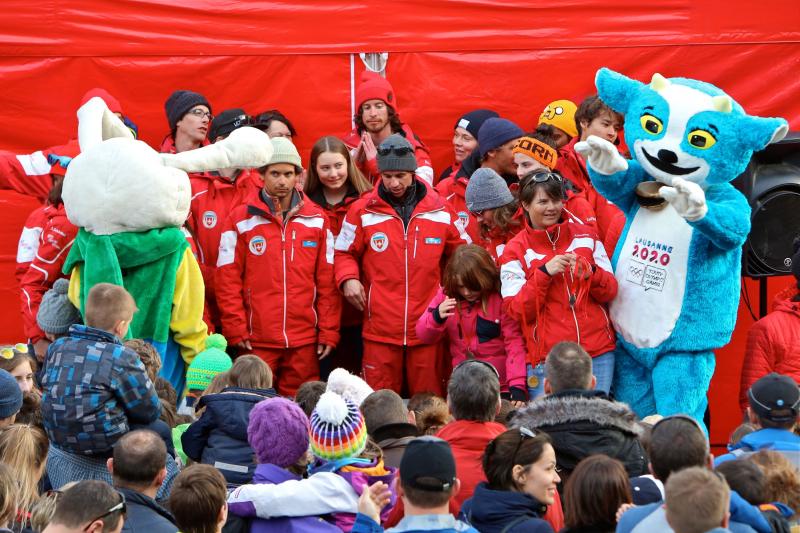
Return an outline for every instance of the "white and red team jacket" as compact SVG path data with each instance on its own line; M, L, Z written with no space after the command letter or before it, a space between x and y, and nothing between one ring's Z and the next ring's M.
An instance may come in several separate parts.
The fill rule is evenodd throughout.
M15 276L19 284L36 256L40 243L41 235L48 221L46 211L47 205L43 205L34 209L29 215L26 220L18 242L16 261Z
M335 264L336 282L338 286L351 279L361 280L366 294L364 315L363 338L389 344L414 346L422 344L415 332L416 322L440 287L442 262L459 246L471 242L457 222L457 217L434 190L417 179L417 187L425 187L425 194L413 210L407 229L392 206L380 196L378 187L353 203L346 216L335 246Z
M221 314L223 333L232 345L248 339L253 346L272 348L293 348L315 343L336 346L339 340L341 296L334 282L333 269L333 238L327 217L319 206L305 199L301 190L296 189L293 204L284 221L274 214L281 208L265 204L272 198L264 196L261 190L254 191L246 202L234 208L223 227L215 277L216 295Z

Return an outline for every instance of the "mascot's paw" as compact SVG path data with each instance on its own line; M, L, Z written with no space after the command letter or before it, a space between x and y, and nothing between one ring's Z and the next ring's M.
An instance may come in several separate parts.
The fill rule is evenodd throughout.
M583 156L594 171L604 175L612 175L617 173L626 171L628 168L628 163L619 153L617 149L613 144L606 140L590 134L586 141L576 143L575 150Z
M681 217L690 222L695 222L703 218L707 213L708 209L703 189L698 184L679 178L673 178L671 187L667 186L663 187L658 191L661 197L668 201Z

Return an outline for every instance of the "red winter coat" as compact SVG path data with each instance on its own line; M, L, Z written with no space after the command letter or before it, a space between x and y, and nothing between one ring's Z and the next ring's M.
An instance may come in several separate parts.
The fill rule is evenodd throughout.
M458 312L439 323L434 316L434 311L447 298L441 287L416 324L416 332L419 339L426 344L435 344L447 335L453 368L467 358L467 350L477 359L489 362L497 369L500 376L501 391L507 392L512 385L524 390L526 381L526 348L518 322L506 314L502 305L502 297L496 293L491 295L488 299L485 313L480 302L472 304L461 300L458 305Z
M745 355L741 378L739 405L743 411L749 405L747 392L756 381L767 374L774 372L792 377L800 385L800 302L792 301L797 292L796 288L777 302L772 312L756 322L748 332Z
M248 339L254 346L274 348L293 348L314 343L336 346L339 340L340 296L333 279L333 237L325 213L312 202L306 202L300 189L294 193L293 204L284 222L275 213L281 209L267 204L261 190L253 192L248 201L235 208L226 221L222 235L215 279L217 300L220 308L223 332L231 345Z
M625 217L621 210L598 193L591 182L586 168L586 164L582 157L574 150L574 146L580 139L576 137L558 151L559 156L556 168L561 174L572 182L584 196L596 215L596 225L597 231L609 255L613 255L615 248L625 224Z
M357 191L351 187L342 202L336 205L330 205L326 202L321 186L313 193L306 197L312 201L317 205L321 207L328 217L331 229L335 239L338 237L345 217L350 207L359 197ZM364 314L347 301L342 299L342 309L341 326L346 327L362 325L363 315Z
M16 262L15 276L19 284L33 261L38 251L42 232L48 221L48 217L46 211L47 206L43 205L33 210L25 221L18 243Z
M604 306L616 296L617 284L606 252L593 229L587 226L567 221L555 225L546 231L533 229L526 222L525 229L507 244L501 258L501 290L508 312L522 324L524 333L531 342L529 355L531 364L536 364L545 357L554 344L567 340L577 342L593 357L614 350L615 336ZM551 276L541 268L553 257L572 251L593 266L593 272L587 282L574 281L568 272ZM570 305L570 294L576 295L577 302L574 306ZM584 295L580 289L582 285L587 288Z
M427 183L432 186L434 175L431 157L428 149L418 136L416 136L408 125L404 123L402 126L402 133L414 148L417 165L416 174ZM364 161L356 161L357 166L362 173L373 185L377 183L380 178L380 173L377 164L377 158ZM361 141L361 134L358 129L354 129L342 138L342 140L350 150L355 162L355 155L358 147Z
M351 205L336 243L335 262L336 283L339 287L349 279L362 280L366 294L363 337L370 340L389 344L415 346L421 344L415 333L416 321L438 289L441 277L441 264L458 246L467 242L468 237L460 231L455 223L456 217L439 196L422 182L417 179L418 202L414 208L407 229L392 206L379 193L380 186Z
M36 319L41 301L45 292L51 288L56 280L64 276L61 271L71 247L77 234L78 228L68 221L63 204L59 206L45 206L44 211L47 221L42 231L37 252L27 271L21 281L21 304L24 332L30 343L34 343L44 338L44 334L38 326Z
M43 203L47 201L49 193L53 185L53 179L50 173L52 165L48 161L48 155L54 155L74 157L79 151L77 141L71 141L67 144L52 147L29 154L18 155L5 151L0 151L0 189L13 190L21 194L34 197Z
M194 176L190 179L192 190L191 210L186 223L193 237L197 251L198 261L206 287L206 294L214 295L214 278L223 226L232 209L242 203L260 188L257 172L253 170L242 170L234 182L216 174Z
M468 182L468 178L464 176L456 176L456 171L453 175L439 182L436 187L436 191L444 199L447 204L457 215L459 220L464 226L466 232L474 243L480 244L481 239L479 226L476 217L467 209L465 198L465 193Z

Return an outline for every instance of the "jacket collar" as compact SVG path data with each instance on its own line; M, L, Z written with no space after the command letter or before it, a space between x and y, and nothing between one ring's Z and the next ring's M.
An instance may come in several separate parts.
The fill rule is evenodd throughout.
M77 324L71 326L69 330L69 336L91 341L118 344L122 344L122 341L118 337L107 331L83 325Z
M331 209L348 204L359 197L359 193L349 181L346 184L346 193L341 203L333 205L328 203L328 202L324 195L324 188L320 185L312 192L305 195L319 206L327 209Z
M371 436L375 442L380 442L389 439L398 439L406 437L414 437L418 436L418 430L415 425L408 423L393 423L381 426L373 431Z
M638 424L636 415L627 404L610 400L605 397L597 396L591 394L579 394L574 390L572 395L569 391L562 391L561 395L551 395L535 399L524 408L517 410L511 424L516 427L523 426L533 429L550 426L567 425L582 421L587 421L603 426L615 428L619 430L637 435L641 433L642 429Z
M151 498L143 494L131 489L117 487L116 490L124 495L127 504L137 504L148 508L153 512L158 514L172 523L175 524L175 519L171 513Z
M307 205L304 201L304 196L302 192L299 188L295 188L292 192L292 199L290 203L290 208L287 212L284 220L283 215L278 199L269 196L261 187L255 194L251 196L248 202L247 211L249 215L257 215L277 220L281 220L284 222L293 216L304 211L304 207Z
M279 484L285 481L294 480L300 480L301 477L286 470L274 464L268 463L256 464L252 482L255 484L266 484L265 483Z

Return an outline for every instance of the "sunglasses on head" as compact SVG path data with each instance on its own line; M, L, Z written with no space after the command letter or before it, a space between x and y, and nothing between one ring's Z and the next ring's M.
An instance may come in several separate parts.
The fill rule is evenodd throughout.
M127 510L125 497L122 493L118 492L116 493L120 496L120 501L101 515L96 517L89 522L83 529L85 533L91 526L91 524L116 512L119 512L123 515L125 515Z
M466 359L460 363L455 366L453 370L454 372L458 369L469 364L479 364L484 366L492 370L492 371L499 379L500 377L499 373L495 366L488 362L478 359Z
M518 464L516 461L516 457L520 449L523 442L526 438L535 438L537 434L533 431L523 426L519 426L519 432L520 438L513 454L512 455L512 464Z
M413 152L413 148L404 146L394 147L396 146L390 146L386 147L377 147L377 153L382 156L386 156L393 153L398 156L404 156L409 154Z
M547 171L541 171L533 174L530 174L524 177L523 178L521 186L525 187L533 183L543 183L548 181L552 179L560 183L562 179L561 175L555 172Z
M27 344L22 343L18 343L13 346L7 347L3 347L0 351L0 357L9 360L14 358L16 352L26 354L28 353L28 348Z

